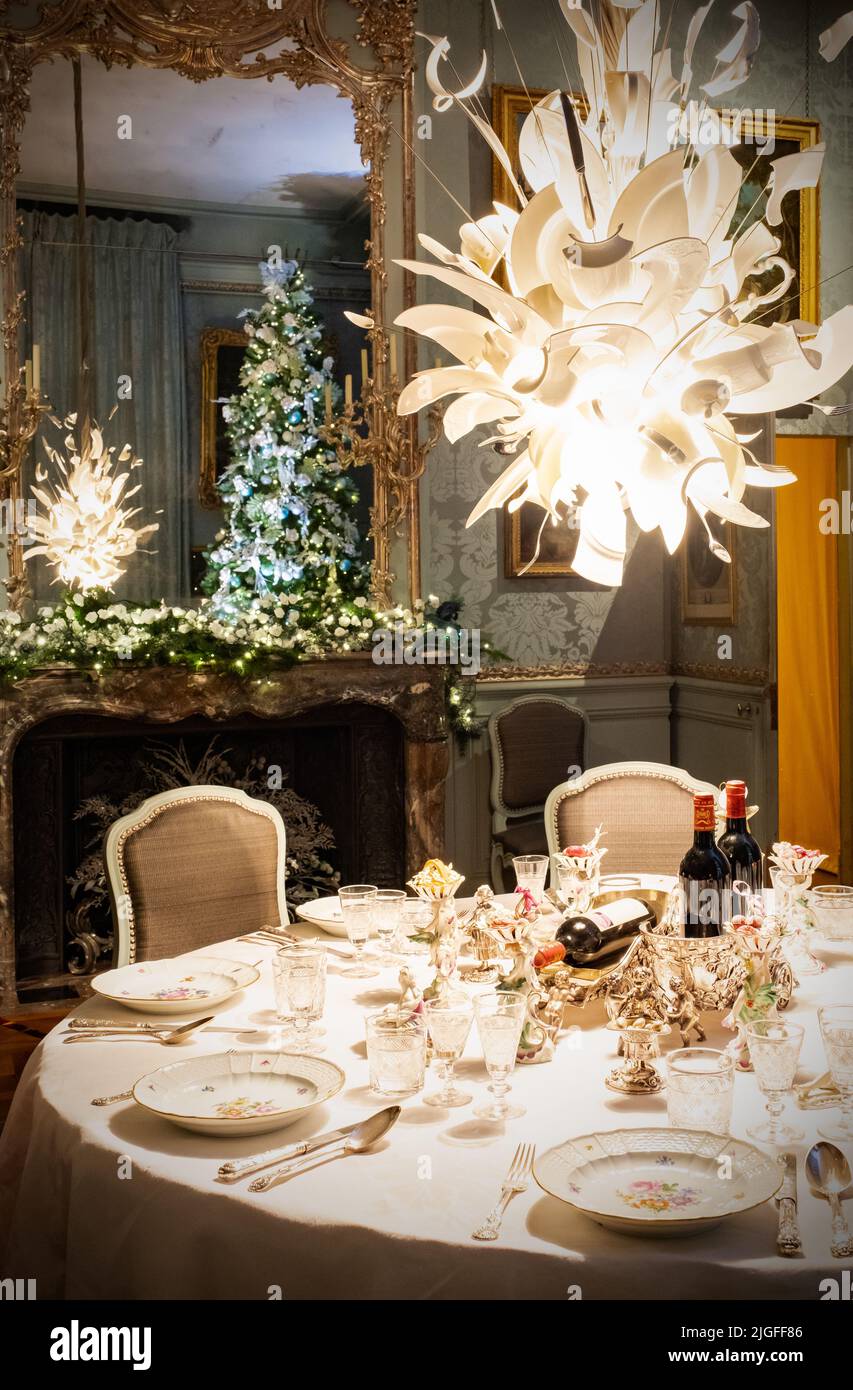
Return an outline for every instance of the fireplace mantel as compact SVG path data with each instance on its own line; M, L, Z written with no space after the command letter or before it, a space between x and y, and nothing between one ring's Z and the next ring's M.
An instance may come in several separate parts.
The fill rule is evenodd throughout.
M6 688L0 697L0 1006L7 1012L18 1006L14 919L13 759L20 741L29 730L46 721L69 715L107 716L165 726L196 716L221 722L248 715L269 723L320 708L356 704L380 707L395 717L403 728L405 774L406 858L408 872L414 872L426 858L443 854L445 785L449 752L444 690L445 674L442 667L377 665L364 653L307 662L258 678L190 672L183 668L123 668L98 676L72 668L48 668Z

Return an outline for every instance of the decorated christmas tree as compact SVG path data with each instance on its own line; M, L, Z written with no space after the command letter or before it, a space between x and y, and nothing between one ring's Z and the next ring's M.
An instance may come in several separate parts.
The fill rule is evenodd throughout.
M312 298L296 261L261 262L265 301L260 309L244 311L247 346L239 377L239 391L222 406L233 459L218 482L225 509L225 524L208 553L204 589L224 613L243 610L255 600L269 594L299 601L300 620L305 624L329 609L368 593L369 569L353 511L359 497L351 476L340 467L334 449L320 437L328 407L334 409L341 392L331 381L332 358L321 356L322 329L311 308Z

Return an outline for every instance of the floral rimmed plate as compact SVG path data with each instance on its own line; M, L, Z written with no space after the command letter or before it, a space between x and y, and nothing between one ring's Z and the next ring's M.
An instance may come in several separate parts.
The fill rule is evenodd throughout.
M219 1136L256 1134L289 1126L312 1108L331 1098L342 1088L346 1076L338 1066L322 1058L275 1052L234 1053L200 1056L170 1064L139 1079L133 1089L134 1100L144 1108L188 1130Z
M687 1236L712 1227L725 1218L764 1203L778 1191L784 1174L778 1161L745 1141L705 1132L662 1128L640 1128L594 1133L575 1138L549 1150L534 1162L534 1175L541 1188L604 1226L634 1235Z
M319 927L330 935L338 937L346 937L346 929L342 915L339 896L334 896L317 898L298 906L297 911L299 917L313 925ZM371 935L375 934L372 930Z
M208 1009L229 999L237 992L259 979L259 971L252 965L209 956L190 955L181 957L128 965L97 975L91 982L94 992L137 1011L166 1014Z

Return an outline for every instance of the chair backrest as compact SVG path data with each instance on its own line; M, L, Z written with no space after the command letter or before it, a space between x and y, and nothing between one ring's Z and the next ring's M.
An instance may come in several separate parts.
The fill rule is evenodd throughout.
M545 829L551 856L570 845L588 842L598 825L604 825L603 845L609 850L602 864L602 872L675 874L693 836L692 797L698 793L719 794L716 786L696 780L686 770L653 762L622 762L598 766L555 788L548 797L545 809Z
M105 836L104 857L112 901L115 930L114 963L119 965L174 956L288 919L285 898L285 828L279 812L268 803L226 786L190 786L157 794L112 825Z
M572 766L582 767L586 732L586 715L557 696L525 696L491 716L488 723L492 763L491 797L494 830L505 829L507 818L529 815L542 810L556 774L564 773L567 777Z

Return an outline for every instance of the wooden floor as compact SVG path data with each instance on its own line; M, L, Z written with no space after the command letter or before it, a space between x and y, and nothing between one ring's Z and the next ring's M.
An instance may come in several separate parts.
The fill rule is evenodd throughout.
M57 1007L55 1011L16 1015L13 1020L0 1016L0 1131L9 1112L17 1084L29 1058L41 1039L66 1015L70 1006L66 1004Z

